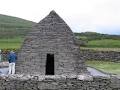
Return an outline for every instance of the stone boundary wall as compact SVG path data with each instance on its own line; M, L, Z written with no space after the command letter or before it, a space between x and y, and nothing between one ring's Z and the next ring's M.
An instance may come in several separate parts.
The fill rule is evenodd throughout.
M81 57L82 57L86 60L96 60L109 61L116 62L120 62L120 52L110 51L98 51L86 49L80 49Z
M21 78L23 79L11 77L0 77L0 90L120 90L120 79L116 77L110 77L112 78L104 77L93 77L93 80L79 80L76 78L50 78L40 79L39 77L35 76L33 78L29 78L23 77Z

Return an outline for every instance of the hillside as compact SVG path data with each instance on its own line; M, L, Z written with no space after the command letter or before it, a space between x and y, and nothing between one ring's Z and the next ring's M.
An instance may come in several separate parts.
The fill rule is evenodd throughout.
M104 34L93 32L84 32L82 33L75 33L75 34L78 39L87 41L96 40L109 39L116 40L120 40L120 35L112 35Z
M21 45L24 39L25 34L26 34L35 23L35 22L30 21L15 17L14 17L3 15L0 14L0 49L7 48L20 48ZM83 43L82 43L85 48L109 48L107 47L112 48L120 48L120 35L114 35L102 34L94 32L87 32L83 33L75 33L75 36L79 39L83 41Z
M26 33L32 26L33 24L34 26L35 22L30 21L15 17L5 15L1 15L0 13L0 38L10 38L18 36L17 37L21 36L20 37L25 35ZM75 33L75 35L78 39L90 41L90 40L94 40L109 39L120 40L120 35L114 35L102 34L94 32L85 32L83 33Z
M83 41L86 42L83 46L85 47L96 48L120 48L120 35L114 35L102 34L94 32L86 32L82 33L75 33L75 34L78 39Z
M34 23L35 22L30 21L15 17L5 15L1 15L0 13L0 38L11 38L18 37L22 37L26 34L27 30L29 30Z

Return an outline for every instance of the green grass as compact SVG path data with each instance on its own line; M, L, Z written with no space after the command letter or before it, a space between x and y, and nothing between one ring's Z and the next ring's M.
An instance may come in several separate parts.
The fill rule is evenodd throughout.
M30 21L15 17L3 15L0 14L0 38L10 38L19 37L17 36L22 37L23 37L35 23Z
M107 39L120 40L120 35L113 35L105 34L94 32L82 32L80 33L76 33L74 34L78 37L77 38L88 41L95 40Z
M35 23L36 22L33 22L19 18L5 15L1 15L0 13L0 48L19 48L21 46L22 42L23 41L19 38L24 38L24 36L25 36L27 32L29 32L31 28ZM75 33L76 37L79 39L81 39L85 41L88 41L87 48L120 48L120 38L119 40L120 36L118 35L112 35L102 34L94 32L88 32L84 33ZM98 40L101 39L103 40ZM7 39L8 38L10 39ZM115 40L112 40L113 39Z
M120 63L109 62L105 61L98 61L92 60L94 61L86 61L86 63L89 67L90 66L94 67L100 70L108 73L119 74L120 76Z
M101 47L100 48L102 47L103 48L120 48L120 40L116 40L108 39L104 39L102 40L93 40L88 42L87 47L95 47L93 48L97 47Z
M107 48L97 47L99 48L95 47L79 47L82 49L86 49L98 51L111 51L120 52L120 48Z
M35 23L31 21L26 20L19 18L5 15L1 15L0 13L0 49L12 49L10 48L18 49L20 48L23 41L23 39L26 34L31 28Z
M0 39L0 49L12 49L10 48L19 49L20 48L22 43L24 39L20 37L15 37L17 38L5 39Z

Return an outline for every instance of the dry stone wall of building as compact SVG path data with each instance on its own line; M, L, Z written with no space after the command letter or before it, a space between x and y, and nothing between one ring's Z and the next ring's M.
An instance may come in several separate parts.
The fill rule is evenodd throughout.
M55 75L68 74L77 74L85 72L87 72L84 61L80 56L79 46L75 44L74 38L75 39L74 35L71 29L70 28L64 21L55 11L51 11L50 14L33 27L32 29L27 35L20 50L20 52L18 52L18 59L16 63L16 73L19 74L37 74L46 75L47 67L46 61L47 63L48 59L47 55L51 53L54 57L54 73Z

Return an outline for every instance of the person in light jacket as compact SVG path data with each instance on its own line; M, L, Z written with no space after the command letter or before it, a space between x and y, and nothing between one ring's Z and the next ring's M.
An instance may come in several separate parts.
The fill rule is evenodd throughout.
M9 66L9 70L8 74L13 74L11 75L15 74L15 65L17 58L17 56L14 51L10 51L9 55L8 56Z

